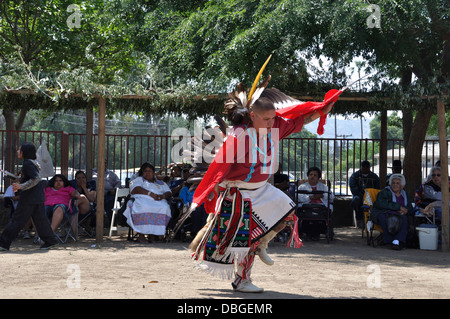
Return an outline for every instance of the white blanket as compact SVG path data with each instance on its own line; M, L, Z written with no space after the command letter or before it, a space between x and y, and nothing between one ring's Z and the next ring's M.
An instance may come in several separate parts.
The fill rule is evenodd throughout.
M134 194L128 204L124 214L130 227L135 231L142 234L163 235L165 234L167 224L169 223L171 216L170 206L166 200L157 201L148 195ZM170 190L166 184L162 182L159 184L149 182L138 176L130 185L130 191L139 186L158 195L161 195Z

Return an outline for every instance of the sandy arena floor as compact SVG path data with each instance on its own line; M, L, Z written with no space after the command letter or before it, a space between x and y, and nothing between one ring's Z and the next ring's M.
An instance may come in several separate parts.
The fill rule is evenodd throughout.
M288 248L280 242L270 243L269 253L275 261L274 266L267 266L257 259L252 272L252 277L255 284L266 289L263 294L246 294L233 292L229 281L213 278L195 268L187 248L188 244L178 241L170 243L155 243L146 245L127 241L125 236L116 236L111 240L106 239L98 246L93 239L83 238L75 243L69 242L49 251L42 251L30 240L21 239L14 242L9 252L0 252L0 298L23 298L28 299L45 298L76 299L80 298L123 299L173 299L196 298L229 299L293 299L316 298L410 298L437 299L450 298L450 252L410 249L395 251L382 247L374 248L367 246L359 231L350 227L335 229L335 239L328 245L323 237L319 242L304 241L304 247L298 249Z

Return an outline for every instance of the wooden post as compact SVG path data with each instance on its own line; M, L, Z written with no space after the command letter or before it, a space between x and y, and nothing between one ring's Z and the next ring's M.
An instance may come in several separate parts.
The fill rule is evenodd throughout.
M93 158L94 158L93 153L93 110L92 106L89 106L86 110L86 173L88 181L92 180Z
M385 110L381 113L380 133L380 137L379 160L379 170L380 186L382 190L385 186L386 184L387 168L387 111Z
M99 104L98 107L98 147L97 170L97 195L96 228L96 243L101 243L103 240L104 216L104 187L105 165L105 127L106 105L106 101L103 97L99 96L98 99Z
M64 132L61 135L61 173L65 176L70 179L68 172L69 156L69 137L68 133Z
M437 107L438 129L439 134L440 156L441 178L442 201L441 242L441 246L443 251L449 251L449 190L448 159L448 155L447 136L445 118L445 107L443 102L440 98L437 102Z

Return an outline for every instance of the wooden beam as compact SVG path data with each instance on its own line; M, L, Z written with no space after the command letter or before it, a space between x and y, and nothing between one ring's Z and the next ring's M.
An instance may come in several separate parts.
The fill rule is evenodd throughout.
M227 94L211 94L209 95L181 96L179 97L185 99L191 98L195 100L204 100L225 99L229 98ZM119 99L142 100L150 100L155 97L152 95L140 95L128 94L114 97L110 96L105 96L102 98L109 99ZM370 91L364 96L340 96L339 99L341 101L346 101L369 102L372 97L370 95ZM31 95L38 95L43 93L34 91L30 89L12 89L4 88L0 93L26 94ZM304 96L292 94L291 97L304 101L323 101L324 96ZM447 95L438 96L434 95L429 96L420 96L419 98L423 100L431 100L443 98L447 98L449 96ZM79 97L84 98L89 97L85 94L71 93L66 95L66 97ZM376 99L379 100L388 101L392 98L388 97L380 97ZM53 94L50 91L49 94Z
M439 134L440 156L441 178L442 205L441 238L441 247L443 251L449 251L449 186L448 163L448 154L447 135L445 119L445 107L443 102L441 99L437 101L437 107L438 129Z
M104 97L100 96L97 98L99 103L98 112L98 147L97 170L97 191L96 232L96 242L100 244L103 240L104 216L104 187L105 165L105 128L106 106L106 101Z

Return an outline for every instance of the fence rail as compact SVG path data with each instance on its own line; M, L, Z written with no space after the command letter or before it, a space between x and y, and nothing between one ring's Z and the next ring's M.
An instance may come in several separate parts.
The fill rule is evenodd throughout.
M331 180L332 190L336 196L344 196L351 195L348 186L348 182L352 173L359 169L361 160L369 160L372 164L372 170L378 174L379 170L378 164L379 158L378 152L380 140L376 139L361 139L285 138L280 143L279 151L280 171L289 175L291 181L306 178L306 173L309 167L316 166L322 170L322 177ZM87 161L86 135L66 133L59 131L2 131L0 148L2 153L0 168L16 173L20 170L20 164L17 159L16 151L22 142L32 142L38 147L45 141L53 162L56 173L65 173L70 180L77 170L85 170ZM157 169L164 169L171 161L170 157L171 149L175 142L171 140L171 136L161 135L152 136L146 135L130 135L106 134L105 141L106 167L116 172L124 184L126 178L136 173L142 163L149 160ZM439 158L439 148L438 141L426 140L424 144L422 159L422 171L423 179L427 176L429 170ZM387 162L389 167L393 160L404 158L403 140L388 140ZM92 164L97 167L97 153L98 135L93 135L93 141ZM5 186L9 185L1 172L0 194L5 192Z

